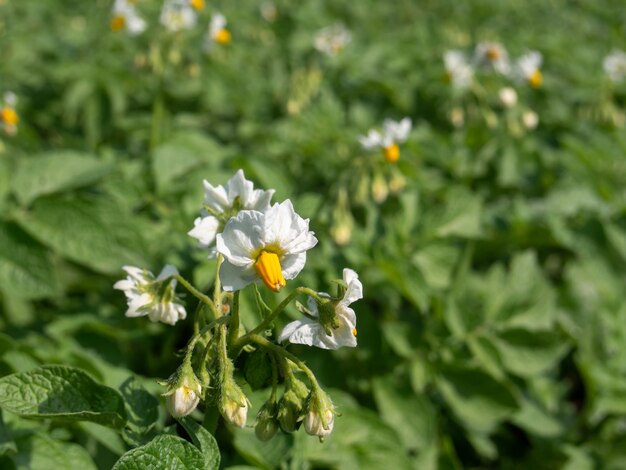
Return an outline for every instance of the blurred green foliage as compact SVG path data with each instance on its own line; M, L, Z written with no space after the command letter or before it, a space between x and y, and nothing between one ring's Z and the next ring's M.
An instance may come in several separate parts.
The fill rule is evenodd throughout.
M321 240L297 283L320 287L347 266L359 272L366 298L356 305L359 345L355 350L323 351L294 346L328 388L340 411L333 434L322 444L302 432L259 443L251 430L219 426L215 436L223 468L357 469L400 468L623 468L626 464L626 309L624 294L626 258L626 139L624 135L626 84L609 83L602 71L602 58L614 48L626 48L626 11L619 2L591 0L333 2L329 1L207 2L194 29L172 34L157 23L161 2L144 0L137 4L149 27L139 36L109 31L111 1L1 0L0 5L0 90L17 93L18 134L0 139L0 375L0 467L5 468L110 468L128 450L144 464L184 459L188 468L217 468L215 440L193 421L175 425L153 398L163 391L153 380L170 375L192 327L182 322L172 327L124 317L124 298L111 288L126 263L157 270L167 261L204 289L213 283L214 265L186 234L202 206L202 179L222 184L240 167L258 186L277 189L275 200L290 198ZM469 51L481 40L500 40L515 58L531 48L544 54L543 87L516 86L520 103L508 110L498 102L498 91L510 81L494 75L477 76L480 87L462 94L445 82L442 55L448 48ZM110 396L106 405L86 399L80 413L53 402L44 413L33 400L59 391L53 383L22 402L11 401L41 364L54 364L92 393ZM357 138L387 118L411 117L415 126L396 166L360 149ZM340 21L352 32L352 41L336 56L325 56L312 47L316 31ZM202 43L211 12L220 10L228 19L233 42L205 53ZM254 324L255 298L241 298L244 324ZM531 109L540 117L538 129L525 129L521 115ZM261 388L249 394L255 411L269 392Z

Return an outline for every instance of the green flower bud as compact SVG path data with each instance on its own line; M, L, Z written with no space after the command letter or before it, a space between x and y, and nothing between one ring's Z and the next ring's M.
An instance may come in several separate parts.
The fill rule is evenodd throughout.
M161 396L166 396L166 402L168 410L173 417L181 417L186 416L193 412L199 403L202 390L200 382L196 376L189 362L185 361L169 379L162 384L167 386L168 390Z
M284 432L293 432L298 428L309 391L305 384L290 373L286 378L285 387L285 391L278 404L278 413L277 417L281 428Z
M262 441L268 441L275 435L278 430L277 411L277 402L272 398L265 403L259 411L255 427L255 434L258 439Z
M226 421L238 427L243 428L246 424L249 401L241 389L230 376L222 386L219 404L220 412Z

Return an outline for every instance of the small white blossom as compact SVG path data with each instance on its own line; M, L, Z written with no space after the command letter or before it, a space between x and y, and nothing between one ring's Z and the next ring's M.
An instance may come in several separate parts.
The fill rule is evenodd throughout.
M320 52L324 53L330 56L338 55L350 42L352 38L350 31L342 24L339 23L334 25L323 28L316 33L314 40L314 48Z
M526 82L535 88L538 88L542 82L542 76L540 68L543 60L542 54L536 51L530 51L518 58L513 67L512 74L513 79L519 82Z
M371 128L366 136L361 136L357 139L365 150L382 149L384 153L385 158L388 162L392 163L398 160L400 155L400 150L398 144L406 141L411 130L412 122L408 116L400 121L394 121L390 119L386 119L383 124L383 133Z
M292 343L314 346L324 349L336 349L343 346L352 347L357 346L356 333L356 315L353 309L348 306L352 303L363 298L363 292L362 285L355 271L347 268L343 270L343 279L347 286L344 296L334 306L335 328L323 325L317 302L309 296L308 307L313 318L305 317L290 323L286 325L278 338L279 342L287 340ZM327 293L319 293L321 297L331 298Z
M476 66L485 70L493 70L504 75L508 75L511 67L509 62L508 53L502 44L496 42L484 41L476 45L474 59Z
M146 22L139 15L133 3L129 0L116 0L113 6L112 12L111 29L114 31L118 31L125 28L131 35L137 35L143 32L146 28Z
M236 291L258 280L262 280L271 290L278 291L286 284L286 280L295 278L304 267L306 260L306 251L316 245L317 241L313 232L309 230L309 219L303 219L295 213L291 201L287 200L282 203L274 205L264 212L256 210L243 210L228 221L222 233L217 234L216 241L217 251L225 257L220 270L220 278L225 291Z
M445 52L444 57L444 64L446 71L446 75L454 87L461 89L466 89L471 85L473 77L474 71L472 66L463 52L456 50L450 50Z
M214 13L211 18L206 36L205 35L204 46L205 51L210 50L215 43L224 45L230 43L231 39L231 32L226 28L227 22L226 17L220 13Z
M522 115L522 122L525 128L529 130L534 130L538 125L539 121L539 117L537 113L531 110L525 110Z
M201 217L195 219L193 229L188 232L190 236L197 239L201 247L210 249L209 258L215 257L216 253L214 244L217 233L221 232L227 221L241 210L255 210L264 213L270 206L270 202L275 190L266 190L254 189L254 183L246 179L243 171L239 169L224 186L219 185L215 187L205 180L203 181L204 189L204 208L201 212Z
M10 91L6 91L3 96L2 104L0 107L0 126L7 135L15 135L17 131L17 126L19 122L19 117L15 108L18 100L16 94Z
M618 50L617 49L603 59L603 67L604 71L610 80L614 82L620 82L626 79L626 52Z
M160 21L169 31L176 32L185 29L190 29L195 26L197 19L197 13L188 0L165 0L162 10L161 9Z
M322 438L326 437L332 433L334 424L334 412L330 409L324 410L321 416L319 412L309 411L306 415L304 421L304 425L306 433L313 436L317 436ZM324 422L326 423L326 427L324 427Z
M177 283L175 279L166 280L179 272L173 265L166 265L156 279L152 273L140 268L129 266L122 267L127 272L128 277L115 283L114 288L124 291L127 298L128 309L126 313L126 317L136 317L148 315L149 319L154 322L159 321L171 325L175 324L178 320L186 318L186 312L184 306L173 301L175 297L174 291ZM167 288L163 289L163 282L168 282Z

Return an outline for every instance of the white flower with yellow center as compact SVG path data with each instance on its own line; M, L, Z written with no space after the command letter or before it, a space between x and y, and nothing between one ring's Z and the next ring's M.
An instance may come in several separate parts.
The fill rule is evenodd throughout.
M317 32L314 38L314 48L319 51L330 56L334 56L338 54L350 43L352 36L350 32L344 25L339 23L322 29Z
M116 0L113 6L110 27L112 31L116 32L125 29L132 35L137 35L143 32L146 28L146 22L140 17L132 0Z
M215 240L217 233L221 232L228 220L242 210L255 210L264 213L270 206L270 202L275 190L266 190L254 189L254 183L246 179L243 170L238 170L224 186L214 186L204 179L204 208L201 212L201 216L194 221L194 228L188 232L190 236L197 239L201 247L210 249L209 258L214 258L216 253L215 246Z
M215 43L223 45L229 44L231 42L232 36L230 32L226 27L227 23L226 17L220 13L214 13L211 18L206 36L205 38L204 45L205 50L210 50Z
M398 144L406 141L411 130L412 123L410 118L406 117L400 121L394 121L390 119L386 119L383 124L383 133L371 128L366 136L362 136L358 139L360 143L365 150L382 149L385 159L390 163L396 162L400 156L400 149Z
M197 19L197 14L195 9L189 2L188 0L166 0L161 11L160 21L169 31L174 32L186 29L190 29L195 26Z
M610 80L614 82L620 82L626 79L626 54L624 51L616 50L604 58L603 63L603 67L604 71Z
M509 60L508 53L502 44L496 42L484 41L476 45L474 59L477 66L486 70L493 70L504 75L509 74L511 66Z
M276 292L286 285L286 281L295 278L304 267L306 260L306 251L316 245L317 241L313 232L309 230L309 219L303 219L295 213L291 201L287 200L279 204L275 204L264 212L249 210L242 211L228 221L222 233L217 234L216 241L217 251L225 257L220 270L220 280L225 291L237 291L258 280L262 280L267 287Z
M512 74L514 79L520 82L526 82L534 88L538 88L542 85L543 77L540 69L543 59L542 54L536 51L530 51L518 58L514 65Z
M14 92L8 91L3 94L2 106L0 108L0 122L5 133L13 136L17 131L17 126L19 122L19 117L16 111L17 97Z
M171 325L175 324L178 320L186 318L186 312L184 306L175 302L176 298L175 294L176 280L170 278L179 272L173 265L166 265L157 277L147 270L130 266L122 267L128 274L127 278L114 283L114 288L124 291L127 298L128 309L126 313L126 317L136 317L148 315L149 319L154 322L159 321Z
M459 89L466 89L471 85L474 72L473 68L463 52L456 50L450 50L445 52L444 57L444 65L446 72L446 78L453 86Z
M346 290L341 299L333 300L327 293L319 293L320 296L329 299L320 305L315 299L308 297L308 316L290 323L285 326L278 339L279 343L286 340L292 343L303 344L310 346L314 346L325 349L336 349L343 346L352 347L357 346L356 315L353 309L348 306L352 303L363 298L363 288L355 271L345 268L343 272L343 280L346 285Z

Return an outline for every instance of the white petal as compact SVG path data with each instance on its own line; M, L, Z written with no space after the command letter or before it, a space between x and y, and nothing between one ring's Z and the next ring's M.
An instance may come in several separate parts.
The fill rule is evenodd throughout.
M126 315L128 317L133 317L144 316L149 312L143 311L138 311L143 307L152 303L153 299L148 293L144 293L140 295L129 299L128 308Z
M359 280L356 272L346 267L343 271L343 279L347 285L347 289L345 293L341 303L348 305L358 300L363 298L362 284Z
M358 139L364 149L369 150L383 146L383 136L377 131L372 129L368 132L367 136L362 136Z
M225 189L223 186L219 186L213 187L208 181L204 180L203 183L205 193L204 198L204 203L210 208L218 212L223 212L230 208L230 203Z
M198 240L200 246L207 248L214 243L220 223L216 217L210 216L200 217L195 219L194 224L194 228L189 231L188 235Z
M230 219L226 225L223 232L216 237L216 243L217 251L223 255L230 262L235 265L243 267L249 267L254 261L255 252L264 246L264 241L261 235L264 219L264 215L257 211L242 211L235 217Z
M320 334L321 326L316 322L305 317L303 319L292 322L285 326L285 327L279 336L278 341L281 342L285 340L295 344L303 344L311 346L317 341L316 337Z
M293 279L301 272L305 265L306 261L306 253L298 253L294 255L287 256L281 259L281 266L283 275L286 280L290 280Z
M176 267L172 265L168 264L164 266L164 267L156 279L158 281L162 281L179 273Z
M253 267L245 268L231 264L225 259L220 268L220 274L219 274L223 289L229 292L240 290L255 281L257 277Z

